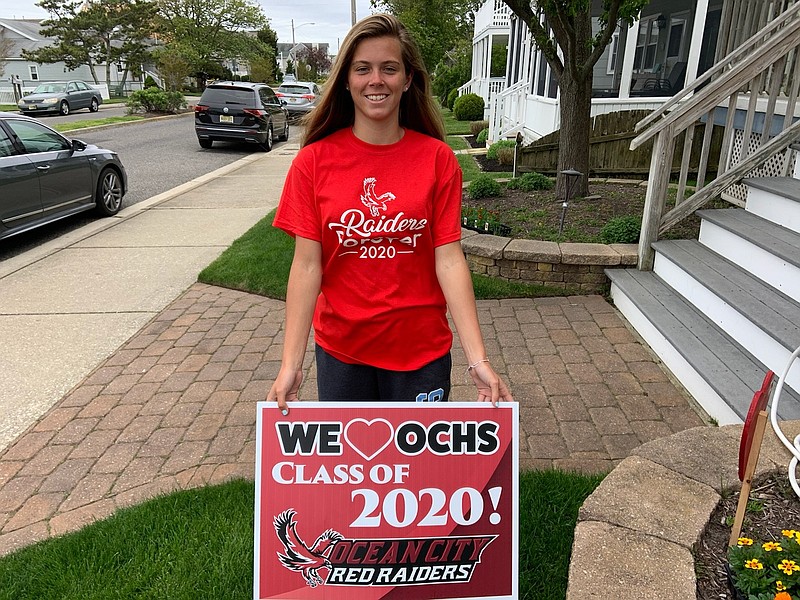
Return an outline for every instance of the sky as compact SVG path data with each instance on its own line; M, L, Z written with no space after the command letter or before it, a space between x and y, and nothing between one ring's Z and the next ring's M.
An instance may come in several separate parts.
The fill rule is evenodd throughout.
M328 43L330 54L336 54L339 46L351 25L351 12L352 0L257 0L270 20L270 25L277 33L279 42L292 43L292 20L294 24L295 42ZM47 18L48 14L36 5L34 0L1 0L0 5L0 18ZM370 14L370 0L356 0L356 16L357 20Z

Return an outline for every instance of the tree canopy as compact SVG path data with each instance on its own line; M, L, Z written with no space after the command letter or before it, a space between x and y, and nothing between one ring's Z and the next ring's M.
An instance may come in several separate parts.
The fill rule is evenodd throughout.
M251 0L157 0L158 10L158 30L164 41L178 52L190 66L190 72L196 76L203 87L209 75L214 75L224 61L234 59L251 60L263 56L267 47L254 32L262 30L269 25L260 5Z
M42 0L36 4L52 15L42 23L41 35L57 39L54 44L31 52L23 51L23 57L41 63L63 62L71 69L86 65L90 70L95 83L99 82L96 70L97 65L105 64L105 81L110 81L110 67L115 61L138 65L142 62L147 52L145 41L149 36L156 8L150 0L96 0L86 3L81 0Z
M478 0L372 0L373 8L394 14L406 26L419 47L428 71L433 72L435 68L445 57L446 53L456 47L460 39L473 39L474 13L482 2Z

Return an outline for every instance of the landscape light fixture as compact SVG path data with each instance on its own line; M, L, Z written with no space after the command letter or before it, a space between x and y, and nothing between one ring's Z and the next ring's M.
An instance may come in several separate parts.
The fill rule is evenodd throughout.
M573 169L566 170L562 170L560 173L566 177L565 194L562 204L562 209L559 227L559 236L563 233L564 224L569 201L572 197L573 191L579 177L583 177L583 174Z

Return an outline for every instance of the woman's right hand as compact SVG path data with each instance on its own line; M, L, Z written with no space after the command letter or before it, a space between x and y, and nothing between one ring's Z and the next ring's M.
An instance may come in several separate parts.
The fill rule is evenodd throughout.
M279 408L284 416L288 414L288 409L287 402L298 400L298 392L303 378L301 370L293 370L282 366L266 397L266 401L277 401Z

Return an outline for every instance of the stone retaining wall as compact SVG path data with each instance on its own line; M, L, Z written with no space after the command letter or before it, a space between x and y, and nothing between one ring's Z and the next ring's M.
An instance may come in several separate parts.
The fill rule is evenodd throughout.
M608 279L604 272L608 267L631 267L637 265L637 244L619 244L559 243L544 241L514 239L479 233L462 228L462 245L471 271L475 273L525 283L533 283L581 293L604 291L608 283Z

